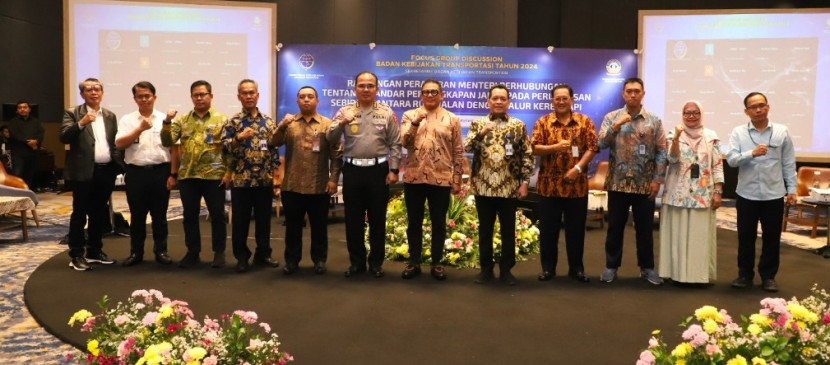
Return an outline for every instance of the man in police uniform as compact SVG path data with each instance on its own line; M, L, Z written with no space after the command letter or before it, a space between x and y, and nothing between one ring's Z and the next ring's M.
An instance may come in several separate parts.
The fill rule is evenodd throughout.
M349 277L366 271L367 254L364 242L364 216L368 216L370 249L368 259L369 272L377 278L384 276L382 267L385 251L385 224L389 185L397 182L401 154L400 131L395 114L389 106L376 102L378 90L378 79L372 72L364 71L355 76L355 90L357 101L340 109L336 114L327 135L328 141L337 141L344 135L343 152L344 159L343 174L343 195L345 207L347 244L351 264L344 274Z

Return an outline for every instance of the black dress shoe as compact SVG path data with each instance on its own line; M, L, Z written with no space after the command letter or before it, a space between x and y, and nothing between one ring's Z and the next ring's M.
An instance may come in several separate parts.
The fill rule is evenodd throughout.
M295 264L287 263L285 267L283 269L283 274L286 275L291 275L297 272L298 270L299 269L297 264Z
M430 270L430 275L437 280L442 281L447 279L447 274L446 274L444 266L439 265L437 266L432 266Z
M247 260L241 260L243 261L238 261L235 268L237 272L242 273L249 271L250 266Z
M320 275L326 273L327 270L326 265L324 262L318 262L314 264L314 273Z
M492 269L482 269L480 273L479 273L474 281L475 283L480 284L484 284L492 282L495 278L494 274Z
M225 260L225 256L224 252L217 252L215 253L214 254L214 258L211 264L212 269L213 268L220 268L224 266L226 262ZM247 266L247 261L246 264Z
M364 268L354 266L350 266L344 273L345 278L346 277L351 277L363 273L367 270Z
M510 286L514 286L518 283L516 279L509 270L505 270L500 272L499 280L506 285Z
M162 252L155 255L155 261L160 264L167 265L171 264L172 263L172 259L170 257L167 253L168 252Z
M571 272L567 275L571 278L579 282L587 283L590 282L589 276L588 278L583 271L577 271L575 272Z
M80 257L76 257L72 258L68 266L77 271L86 271L91 269L91 268L84 257L78 256Z
M257 265L276 268L280 265L278 261L271 258L272 257L267 257L261 258L255 257L253 261L253 263Z
M731 282L731 286L734 288L743 289L741 288L746 288L752 285L752 280L750 280L744 277L740 276L739 277L735 279Z
M384 272L382 268L383 267L377 266L379 267L371 267L369 268L369 272L376 278L380 278L384 276Z
M134 254L130 254L122 263L122 266L126 266L125 267L137 265L143 261L143 258L133 253Z
M555 273L551 271L544 271L538 276L538 280L541 281L548 281L554 278L555 277Z
M420 266L412 265L407 265L401 275L403 279L410 279L414 278L419 275L420 275L421 271L421 270Z
M199 254L194 252L188 252L181 260L179 263L179 267L184 268L190 268L200 263L200 261Z
M117 262L111 259L103 252L99 252L94 254L87 254L85 258L88 263L97 263L107 265L114 264Z
M766 279L762 281L762 289L768 292L778 292L779 288L777 284L774 279Z

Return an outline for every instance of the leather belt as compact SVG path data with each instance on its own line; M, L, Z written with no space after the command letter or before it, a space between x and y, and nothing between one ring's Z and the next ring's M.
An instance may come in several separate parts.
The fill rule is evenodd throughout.
M159 163L161 164L147 165L141 165L127 164L127 167L139 169L151 170L153 169L165 167L169 167L171 163Z
M346 163L356 166L366 167L373 166L386 162L388 158L385 156L381 157L364 159L346 157L345 160Z

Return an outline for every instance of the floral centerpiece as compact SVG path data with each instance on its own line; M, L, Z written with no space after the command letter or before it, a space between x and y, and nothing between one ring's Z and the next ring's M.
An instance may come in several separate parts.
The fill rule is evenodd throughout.
M801 300L794 298L788 301L781 298L766 298L761 301L761 310L747 318L742 315L740 323L734 321L725 310L709 306L704 306L696 310L694 315L685 319L680 325L686 329L682 334L683 341L671 350L661 337L659 330L653 332L647 349L641 352L637 365L666 364L761 365L770 364L830 364L830 311L828 307L830 295L814 286L810 296Z
M201 322L195 319L186 302L166 298L159 290L138 290L133 292L126 303L118 302L115 308L108 308L108 299L106 295L97 303L103 312L95 316L87 310L77 311L69 320L69 325L81 324L81 331L89 333L86 356L67 355L67 360L90 364L170 364L174 365L257 364L283 364L294 359L288 353L280 351L278 337L266 322L257 323L257 313L240 310L228 315L221 315L218 320L207 317Z
M469 185L464 185L459 193L450 197L450 203L447 215L447 236L444 242L444 256L440 259L443 264L459 267L479 267L479 223L476 210L474 197L469 191ZM387 209L386 232L386 258L390 260L405 260L409 258L409 246L406 234L408 224L406 207L403 192L390 200ZM533 221L524 216L521 211L517 211L515 223L516 227L516 241L512 248L516 251L517 260L523 259L523 255L539 253L538 229ZM426 207L423 223L423 232L424 250L422 254L423 263L432 263L433 259L431 254L430 245L432 232L428 206ZM501 256L502 242L499 231L499 224L497 220L494 238L494 256L496 260Z

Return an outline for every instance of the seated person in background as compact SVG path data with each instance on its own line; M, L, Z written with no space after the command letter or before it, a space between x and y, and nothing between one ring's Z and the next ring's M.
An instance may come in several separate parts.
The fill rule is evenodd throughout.
M10 149L9 150L10 132L8 126L4 125L0 127L0 161L7 172L12 171L12 165Z

